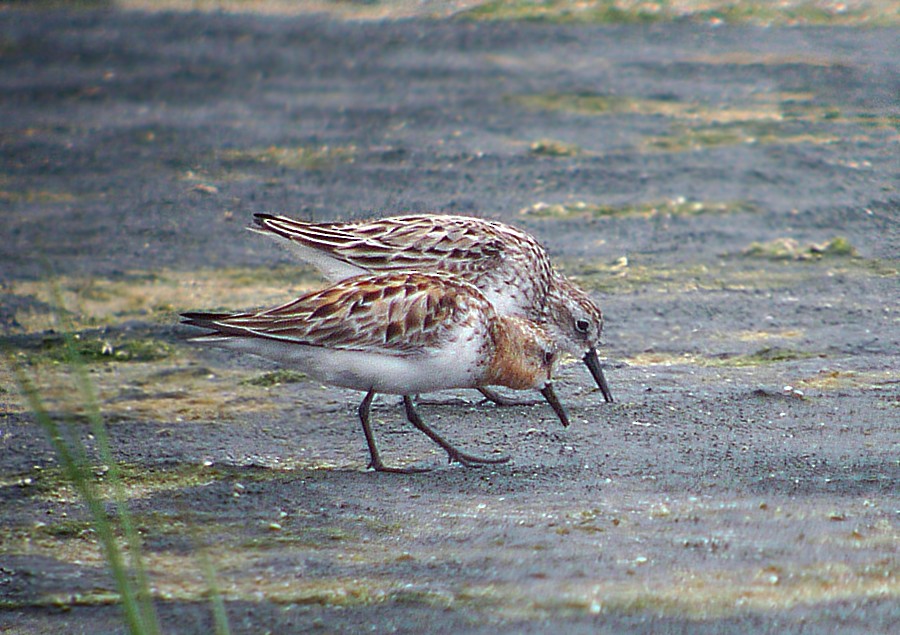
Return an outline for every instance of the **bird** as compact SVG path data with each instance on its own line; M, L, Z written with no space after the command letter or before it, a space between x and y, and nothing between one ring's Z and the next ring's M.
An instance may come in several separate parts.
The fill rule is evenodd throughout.
M451 273L477 286L500 314L524 317L541 324L563 351L583 360L608 404L614 400L597 355L603 327L603 316L599 307L586 293L553 267L546 251L534 237L519 229L504 223L468 216L428 214L398 216L366 221L314 223L266 213L256 213L249 230L284 240L295 254L319 269L328 280L337 281L359 274L405 270ZM500 404L509 401L482 387L484 395Z
M207 329L206 333L190 339L261 356L305 371L325 383L367 393L357 410L370 454L369 468L386 472L415 472L423 469L389 467L383 462L370 426L369 409L376 393L402 395L408 421L448 453L448 459L469 467L507 462L510 456L488 458L469 454L457 448L429 427L417 413L411 395L445 389L499 385L518 390L536 389L543 395L565 427L569 425L568 414L556 396L551 380L561 353L541 325L524 318L500 314L477 287L452 275L403 271L353 276L322 290L309 292L281 306L257 311L232 313L188 312L181 314L183 324Z

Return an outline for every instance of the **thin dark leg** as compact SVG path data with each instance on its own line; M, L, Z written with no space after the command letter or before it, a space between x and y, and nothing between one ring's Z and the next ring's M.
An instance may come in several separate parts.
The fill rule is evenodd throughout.
M369 419L370 406L375 394L374 390L369 390L358 409L358 413L360 418L370 454L370 462L367 467L377 469L384 467L370 426Z
M507 456L495 458L489 458L468 454L456 448L440 435L425 424L418 414L414 407L412 399L408 395L404 395L403 399L408 420L418 429L426 435L448 453L448 457L451 462L455 460L467 467L471 467L483 464L498 464L508 462L511 458Z
M359 407L358 412L370 453L370 462L367 466L377 471L396 473L415 473L428 471L428 468L392 468L387 466L383 463L378 450L370 424L369 418L371 403L375 395L375 390L369 390Z

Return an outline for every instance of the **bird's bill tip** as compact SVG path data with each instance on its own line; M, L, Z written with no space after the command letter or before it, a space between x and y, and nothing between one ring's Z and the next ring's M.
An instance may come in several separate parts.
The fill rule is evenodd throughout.
M560 420L561 424L565 427L569 427L570 423L566 409L559 400L554 390L552 382L547 382L540 391L545 400L549 403Z
M591 373L602 393L606 402L611 404L614 400L612 394L602 370L597 353L596 348L590 348L583 358L583 361Z

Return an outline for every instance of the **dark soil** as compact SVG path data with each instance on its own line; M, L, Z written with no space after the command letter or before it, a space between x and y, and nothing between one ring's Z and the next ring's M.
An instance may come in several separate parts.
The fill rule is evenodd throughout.
M53 388L52 340L37 325L52 309L42 281L57 276L85 342L106 340L131 352L161 342L159 355L89 363L139 522L164 633L206 633L213 627L201 555L211 559L233 633L344 632L453 633L744 632L889 633L900 631L898 540L900 429L898 262L900 255L900 34L895 29L706 27L694 24L595 27L453 21L341 22L323 19L187 14L7 11L0 13L1 321L60 416L72 396ZM434 472L409 476L371 473L355 410L363 395L304 380L263 387L246 382L274 369L270 364L184 343L177 311L278 303L318 280L271 243L242 229L259 210L324 220L424 211L480 215L516 224L539 237L564 270L592 291L606 314L605 370L617 402L606 405L580 363L563 368L558 392L571 410L573 426L562 430L547 406L501 408L478 403L474 393L427 396L421 415L467 451L511 454L512 463L487 470L445 465L440 451L405 423L396 397L375 403L376 433L390 464L434 464ZM16 633L124 632L111 581L82 506L59 476L52 450L3 369L0 427L0 631ZM128 292L137 293L130 308L114 306ZM77 416L74 433L93 443ZM825 248L839 236L850 249Z

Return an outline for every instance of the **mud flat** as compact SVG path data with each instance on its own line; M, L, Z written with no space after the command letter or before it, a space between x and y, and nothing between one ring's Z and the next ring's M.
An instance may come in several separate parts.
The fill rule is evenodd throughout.
M74 420L73 432L94 448L53 321L56 288L74 323L139 528L160 621L166 633L212 632L206 562L211 562L233 633L291 632L504 633L734 632L889 633L900 623L897 544L900 479L898 277L899 36L896 28L718 26L698 23L607 25L411 19L385 23L302 16L8 10L0 13L0 201L2 205L0 316L9 348L35 379L53 414ZM605 404L579 362L563 368L558 392L572 410L573 426L563 430L546 406L502 408L478 404L470 393L429 395L419 410L429 422L473 453L511 453L513 462L491 470L446 466L442 453L406 423L396 398L375 402L376 433L391 464L434 464L433 473L405 476L371 473L355 410L360 396L257 361L187 344L175 316L185 309L246 308L279 302L323 282L272 244L242 229L259 210L325 220L424 211L481 215L516 224L539 236L563 268L596 296L607 316L604 361L617 403ZM0 629L18 633L124 632L116 592L88 517L3 364L0 380ZM96 469L97 486L108 493L104 469Z

